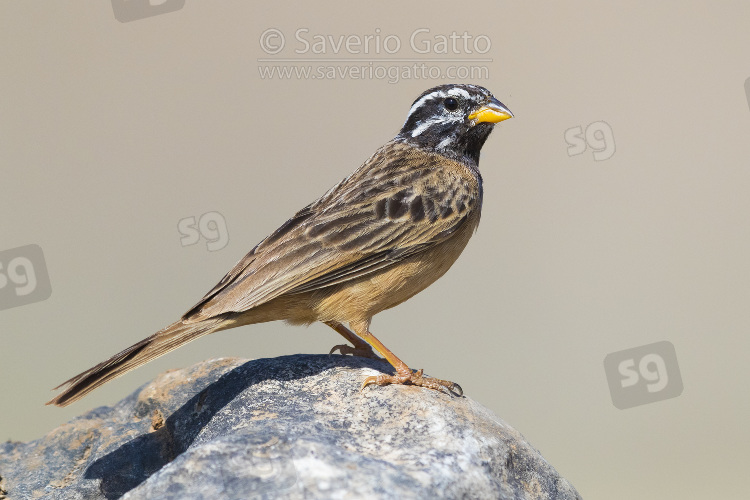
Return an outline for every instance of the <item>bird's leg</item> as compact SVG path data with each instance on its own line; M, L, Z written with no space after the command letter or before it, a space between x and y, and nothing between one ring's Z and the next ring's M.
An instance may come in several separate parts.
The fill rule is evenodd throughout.
M328 354L332 354L337 350L343 355L351 354L357 356L375 359L380 359L369 344L364 341L341 323L332 321L324 322L351 343L354 347L345 344L341 345L335 345Z
M450 392L462 396L463 392L462 388L454 382L423 376L423 370L413 371L391 351L386 347L373 335L369 331L369 327L359 331L355 328L359 335L385 358L396 369L396 375L381 374L381 375L367 377L361 386L361 390L370 384L385 385L393 384L414 385L436 390L441 391L445 388Z

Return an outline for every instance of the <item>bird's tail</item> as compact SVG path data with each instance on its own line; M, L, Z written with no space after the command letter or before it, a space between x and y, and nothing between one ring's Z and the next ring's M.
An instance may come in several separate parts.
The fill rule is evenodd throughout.
M231 322L219 317L191 323L178 321L93 367L83 372L58 386L54 390L67 386L65 390L45 404L63 407L80 399L98 387L178 347L199 337L228 327Z

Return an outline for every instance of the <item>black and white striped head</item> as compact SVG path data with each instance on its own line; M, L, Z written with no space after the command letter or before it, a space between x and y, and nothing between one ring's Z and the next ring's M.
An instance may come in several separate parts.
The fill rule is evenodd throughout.
M513 117L512 113L486 89L480 86L465 84L448 84L435 87L426 91L414 101L404 125L396 139L405 142L440 153L458 160L478 164L480 150L496 123Z

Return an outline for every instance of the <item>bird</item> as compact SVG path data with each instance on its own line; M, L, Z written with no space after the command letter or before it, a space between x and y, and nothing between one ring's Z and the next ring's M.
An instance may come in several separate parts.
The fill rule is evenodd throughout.
M513 117L512 112L483 86L453 83L427 89L412 104L399 134L375 151L357 170L298 212L244 256L202 299L172 324L59 385L54 390L65 388L46 405L67 406L109 381L199 337L230 328L278 320L297 325L323 322L351 343L334 346L330 353L380 358L375 351L393 366L395 373L367 377L360 386L397 384L412 385L462 396L463 391L458 383L425 376L423 370L412 370L369 331L373 315L405 302L444 275L462 252L479 223L483 197L482 179L478 167L481 149L496 124Z

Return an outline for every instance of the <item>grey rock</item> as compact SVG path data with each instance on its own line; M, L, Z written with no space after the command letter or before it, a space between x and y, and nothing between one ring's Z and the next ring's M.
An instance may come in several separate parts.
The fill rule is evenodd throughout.
M30 443L8 442L0 445L0 498L101 499L219 499L282 498L296 499L381 498L577 499L579 494L519 433L474 400L411 386L369 387L360 392L359 388L365 376L392 371L386 362L354 357L315 355L300 355L258 360L216 359L185 369L166 372L114 406L96 408Z

